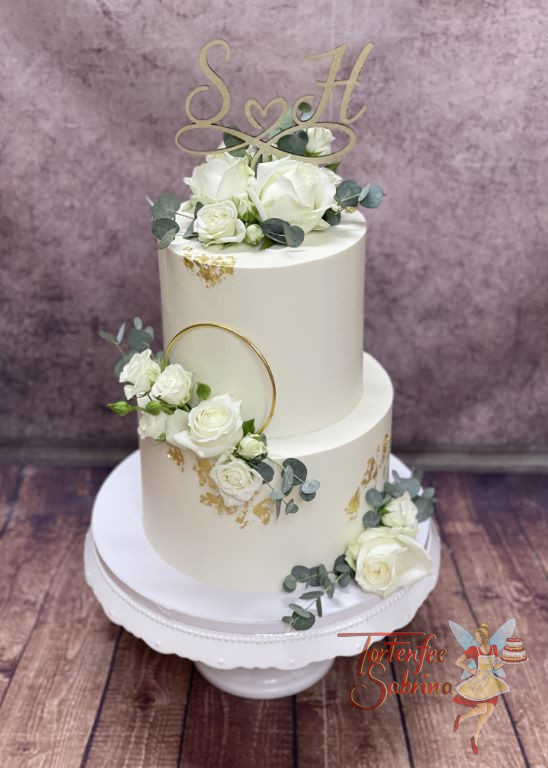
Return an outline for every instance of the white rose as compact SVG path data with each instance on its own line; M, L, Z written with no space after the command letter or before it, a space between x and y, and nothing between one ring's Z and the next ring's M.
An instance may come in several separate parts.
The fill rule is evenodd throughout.
M244 461L225 453L219 459L210 472L210 476L217 485L224 502L228 506L240 505L250 500L261 486L263 482L261 475Z
M151 350L147 349L139 353L135 353L122 369L119 378L120 383L129 382L124 388L125 396L129 401L132 397L148 393L157 377L160 373L160 367L157 362L151 359Z
M220 243L235 243L240 242L244 239L246 231L245 224L239 219L236 207L232 201L226 201L203 206L199 211L194 221L193 231L198 235L198 240L205 245Z
M256 178L250 180L249 194L258 212L260 220L276 217L300 227L306 233L317 227L322 228L329 225L322 220L323 213L334 203L335 185L333 179L320 168L309 163L298 161L288 157L259 164Z
M164 437L166 432L166 426L167 414L162 412L156 415L154 415L144 412L139 412L138 430L138 434L141 439L150 438L158 440Z
M411 537L399 534L389 527L381 527L367 529L353 542L346 548L345 559L356 572L356 581L363 590L386 597L399 588L408 587L432 572L432 561L424 549Z
M188 420L188 412L180 409L176 409L173 414L167 416L165 432L165 438L168 443L175 445L177 445L174 439L175 435L179 433L187 426Z
M200 202L207 204L229 200L247 192L248 181L253 172L248 163L248 158L240 157L234 157L227 152L220 155L211 155L207 156L206 162L195 167L191 176L183 180L191 189L194 202Z
M244 459L251 460L259 458L267 453L267 449L265 443L263 442L258 434L248 434L242 438L238 446L237 451L238 455Z
M188 418L188 427L174 436L174 441L183 448L187 448L193 451L202 458L217 456L225 451L233 449L239 442L243 435L240 407L241 401L234 400L227 394L222 394L200 402L197 406L190 411Z
M192 374L188 372L179 364L175 363L167 366L158 376L151 390L151 396L172 405L184 405L190 398L192 390Z
M251 245L255 245L261 241L264 235L262 230L260 226L256 224L250 224L246 229L245 241Z
M411 498L409 492L406 491L402 496L394 499L383 508L387 511L383 514L382 521L383 525L388 526L395 532L409 536L415 537L418 531L417 514L418 510Z
M314 127L306 129L307 137L306 151L313 155L327 155L331 153L331 145L334 137L330 129L322 127Z
M239 217L246 223L252 222L256 217L256 212L253 204L247 193L239 195L233 201L236 205Z

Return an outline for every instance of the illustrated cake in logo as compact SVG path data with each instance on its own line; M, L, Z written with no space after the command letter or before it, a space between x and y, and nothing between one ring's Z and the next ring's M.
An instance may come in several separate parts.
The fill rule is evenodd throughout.
M506 642L500 659L506 663L521 663L528 660L521 638L511 637L506 639Z

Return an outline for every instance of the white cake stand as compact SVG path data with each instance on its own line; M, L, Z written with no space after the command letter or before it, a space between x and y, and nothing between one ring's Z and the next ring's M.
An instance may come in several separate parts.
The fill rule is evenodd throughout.
M141 639L158 652L175 654L193 660L204 677L221 689L235 695L259 699L275 698L300 692L318 681L330 668L336 656L353 656L361 651L365 639L351 633L381 632L388 633L407 625L437 582L439 570L440 546L436 525L430 520L420 525L419 540L433 558L434 572L407 589L399 590L386 599L364 592L354 584L336 592L333 599L324 601L324 615L309 631L293 632L280 620L293 596L286 593L243 593L212 587L185 576L164 561L149 544L142 526L140 463L137 450L115 468L103 484L95 500L90 528L86 537L84 558L86 580L109 619ZM410 472L396 457L391 457L391 471L395 469L404 477ZM352 636L339 637L341 632Z

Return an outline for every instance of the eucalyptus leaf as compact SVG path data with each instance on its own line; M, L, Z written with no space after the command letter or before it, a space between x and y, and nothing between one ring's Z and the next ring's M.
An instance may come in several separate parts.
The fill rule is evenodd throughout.
M301 486L301 492L308 494L316 493L320 486L320 482L318 480L310 479L304 482Z
M297 565L292 568L291 573L298 581L302 581L307 579L310 574L310 569L305 566Z
M307 493L302 490L302 486L300 486L299 489L299 494L301 498L305 501L311 501L315 498L316 494L316 492Z
M282 482L281 486L282 492L286 495L290 492L293 486L293 468L289 465L283 469L282 474Z
M327 587L326 588L325 592L327 596L331 599L332 598L334 594L335 586L333 583L329 583L331 584Z
M328 208L325 212L322 218L331 226L335 226L339 224L341 220L341 215L340 211L335 211L331 208Z
M317 598L316 601L316 609L318 616L318 617L322 617L323 613L321 598Z
M318 590L314 590L312 591L308 591L300 595L300 599L315 599L323 597L323 591Z
M299 616L303 618L308 618L312 616L311 612L303 607L296 603L290 603L289 606L293 611L295 613Z
M375 184L371 184L369 190L367 194L359 203L363 206L372 209L380 206L383 201L384 197L384 193L381 187Z
M369 488L365 495L365 498L368 504L375 510L382 505L384 497L382 493L375 488Z
M281 489L279 488L275 488L271 491L270 498L275 500L279 500L283 499L283 495L284 495Z
M309 120L314 114L315 110L308 102L303 102L299 103L297 108L299 115L300 120L305 121Z
M122 323L119 329L116 338L116 340L120 345L123 340L125 332L126 326L126 322Z
M280 515L281 509L282 499L280 498L276 498L275 503L276 518L278 519Z
M142 321L140 317L135 317L133 321L134 325L135 328L139 330L143 329L142 328Z
M260 474L264 482L271 482L274 476L274 471L271 465L264 461L261 461L253 464L253 468Z
M283 616L282 619L283 622L287 624L292 625L294 621L294 620L293 616Z
M297 504L292 500L290 500L286 506L286 513L289 514L293 514L298 512L299 508Z
M305 464L300 460L295 458L286 458L282 463L283 467L291 466L293 470L293 483L297 484L301 483L305 481L307 476L307 468Z
M187 228L184 233L184 237L187 239L197 238L198 237L197 233L195 233L193 228L194 226L194 220L192 220L189 224Z
M432 516L434 509L433 500L430 498L425 498L423 495L414 500L415 505L417 508L417 522L421 522L427 519Z
M241 139L224 130L223 135L223 139L225 146L229 151L229 154L236 157L242 157L246 155L246 151L248 147L248 144L242 144L242 139ZM239 130L235 127L231 126L234 130ZM233 149L233 148L238 146L238 149Z
M345 555L341 553L336 559L334 565L334 571L337 573L343 573L349 571L351 566L346 562Z
M103 330L99 330L98 333L99 337L105 341L115 346L119 345L118 344L116 337L112 334L108 332Z
M306 618L299 616L295 619L292 625L294 629L301 631L310 629L315 622L315 617L311 614Z
M279 138L276 145L282 151L287 152L293 155L302 156L306 155L307 140L305 131L287 134ZM298 134L305 133L305 138Z
M161 218L159 219L155 219L152 226L152 231L158 242L157 246L160 249L167 247L172 241L180 229L179 225L171 219L167 218Z
M363 188L353 180L343 180L337 187L334 197L335 201L344 207L353 207L357 206L359 196Z
M292 574L288 574L285 578L283 582L283 589L287 592L291 592L295 590L297 585L297 580Z
M169 218L174 220L177 212L181 205L181 201L175 196L170 194L166 194L160 196L156 202L152 204L151 209L152 216L155 218Z
M286 222L284 222L284 232L286 240L286 244L290 247L295 248L302 244L305 235L303 229L295 225L290 225Z
M286 243L284 227L285 222L281 219L275 217L264 220L260 225L264 235L274 242L285 245Z
M379 525L381 517L380 513L376 510L369 510L363 515L362 520L364 527L369 528L376 527Z
M128 344L131 349L139 352L143 351L149 347L152 340L149 334L142 330L135 328L131 328L127 335Z
M352 577L350 571L343 573L338 580L338 582L339 586L343 588L347 586L352 580Z

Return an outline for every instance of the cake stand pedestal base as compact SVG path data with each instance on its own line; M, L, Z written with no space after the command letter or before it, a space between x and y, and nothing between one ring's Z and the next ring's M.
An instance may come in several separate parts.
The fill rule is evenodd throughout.
M204 678L221 690L237 696L254 699L270 699L293 695L309 688L321 679L329 670L334 662L334 658L323 661L314 662L298 669L285 670L273 668L254 668L248 669L241 667L223 671L200 662L195 663L197 668Z
M139 454L135 452L116 467L103 484L95 501L90 529L86 537L84 558L86 580L109 619L162 653L172 653L193 660L203 676L218 688L234 695L257 699L269 699L295 694L315 684L327 673L337 656L354 656L362 651L367 633L376 632L375 641L407 624L438 581L440 544L435 524L431 519L420 524L418 540L433 559L433 572L410 587L398 590L385 599L363 592L354 582L338 592L324 605L324 614L311 629L303 632L293 631L280 620L287 612L291 596L281 591L273 593L242 593L210 586L192 579L167 564L150 545L143 529ZM409 475L409 469L391 456L391 471L396 469L401 476Z

